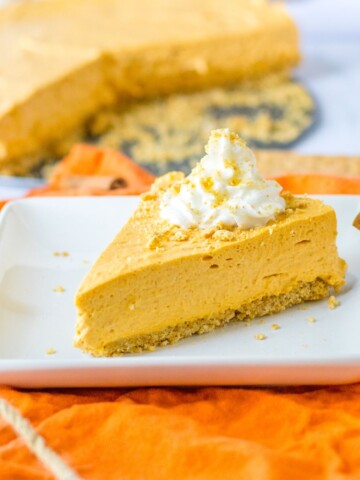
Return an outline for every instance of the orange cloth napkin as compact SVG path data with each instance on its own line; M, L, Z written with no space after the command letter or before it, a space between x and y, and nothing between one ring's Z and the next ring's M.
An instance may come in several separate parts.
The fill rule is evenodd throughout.
M84 144L75 144L67 156L59 162L50 176L48 185L32 190L32 195L57 196L100 195L136 195L148 190L155 177L119 151L109 148L105 148Z
M360 478L360 384L346 386L295 388L203 388L196 389L162 388L23 391L4 387L0 389L0 480L86 479L93 480L194 480L298 480L302 479L323 480L347 480ZM60 167L54 174L50 189L76 189L76 193L113 194L106 182L125 175L122 169L126 162L116 154L114 171L102 169L105 154L92 147L86 150L86 170L78 172L79 164L74 159L80 152L83 159L84 147L77 147L66 161L66 167ZM360 193L360 179L319 175L289 175L277 178L285 189L298 193ZM142 190L151 179L140 172L140 182L136 178L135 184ZM88 176L96 176L101 172L101 187L90 182ZM109 158L103 166L113 162L114 152L106 151ZM134 185L132 177L125 177L129 185ZM84 186L78 177L86 177ZM44 188L40 193L47 194Z
M135 163L121 152L110 148L101 148L96 146L84 144L75 144L67 155L58 163L51 174L47 185L30 190L25 197L44 196L87 196L92 195L96 196L113 195L138 195L148 190L155 179L153 175ZM0 204L1 209L9 200L2 200Z
M220 480L298 480L302 479L323 480L346 480L360 478L360 384L336 387L271 389L241 388L221 388L179 389L157 388L125 390L119 389L37 392L18 391L5 388L0 389L0 397L17 408L17 414L26 418L44 440L48 449L57 456L56 461L45 456L38 438L34 440L34 453L24 442L25 428L21 425L18 433L5 421L0 420L0 479L5 480L23 479L40 480L56 478L54 472L59 472L59 461L68 476L58 474L58 478L79 478L97 480L185 480L189 479Z
M308 174L299 173L295 174L280 175L274 178L282 185L283 189L296 194L360 194L360 177L356 177L335 175L330 175L318 173Z

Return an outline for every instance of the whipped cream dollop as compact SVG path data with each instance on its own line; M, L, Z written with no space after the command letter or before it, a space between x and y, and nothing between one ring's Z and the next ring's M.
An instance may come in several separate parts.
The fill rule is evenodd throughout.
M257 169L255 157L253 153L239 137L228 129L213 130L205 150L206 154L188 176L176 182L164 192L160 202L160 211L161 217L170 223L185 228L193 227L204 228L223 226L235 226L245 229L263 225L275 218L277 214L285 210L285 201L280 195L281 187L275 180L265 180Z

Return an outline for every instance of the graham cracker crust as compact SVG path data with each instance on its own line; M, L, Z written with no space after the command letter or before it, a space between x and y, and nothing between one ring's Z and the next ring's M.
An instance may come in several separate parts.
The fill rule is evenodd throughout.
M103 346L104 347L94 349L86 345L76 345L95 356L118 356L127 353L139 353L145 351L152 351L159 347L166 346L177 342L182 339L195 334L202 334L207 333L230 322L246 322L251 320L256 317L260 317L280 312L288 308L306 301L312 301L321 299L327 297L331 287L321 279L317 279L311 282L301 282L290 292L277 295L265 296L242 306L236 310L228 310L219 315L209 317L200 319L190 322L185 322L180 325L171 326L152 334L147 334L120 340Z

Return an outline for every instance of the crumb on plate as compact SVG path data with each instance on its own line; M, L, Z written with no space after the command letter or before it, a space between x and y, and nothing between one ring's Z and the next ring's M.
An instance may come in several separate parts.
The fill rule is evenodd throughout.
M300 305L299 308L299 310L305 311L308 310L308 306L306 305Z
M271 327L273 330L277 330L281 328L279 324L274 323L274 324L271 325Z
M257 340L264 340L268 337L265 334L261 333L257 334L256 334L254 338Z
M334 296L330 296L327 302L328 307L331 311L340 305L340 301Z
M60 286L57 286L53 288L53 292L60 293L61 293L65 292L65 288L63 286L59 285Z
M307 318L307 321L310 323L315 323L316 321L316 319L314 317L310 316Z

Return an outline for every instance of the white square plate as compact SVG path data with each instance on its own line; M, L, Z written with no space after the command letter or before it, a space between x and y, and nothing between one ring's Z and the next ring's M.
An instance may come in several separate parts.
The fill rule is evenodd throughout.
M84 354L72 347L76 311L73 304L73 298L78 284L99 253L110 241L129 216L139 200L135 197L93 198L29 199L11 203L2 211L0 229L0 383L26 387L123 386L151 385L321 384L360 381L360 233L351 225L356 213L360 211L360 196L326 196L323 200L335 208L338 217L339 231L338 243L340 254L348 263L347 285L338 296L341 306L330 312L325 301L310 303L306 311L297 306L280 314L254 321L249 327L237 322L206 335L192 337L177 344L149 353L113 358L96 359ZM253 337L261 332L268 338L260 342ZM281 326L278 331L270 327L275 322ZM317 319L314 324L306 320L311 316ZM53 292L59 286L63 287L65 292ZM52 355L45 353L52 348L57 352ZM66 251L68 256L53 254Z

